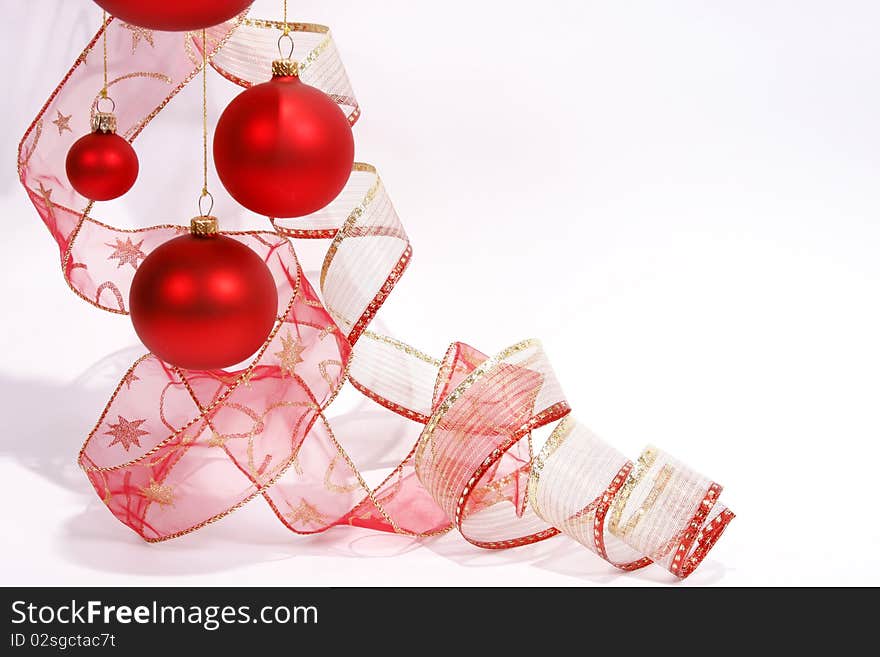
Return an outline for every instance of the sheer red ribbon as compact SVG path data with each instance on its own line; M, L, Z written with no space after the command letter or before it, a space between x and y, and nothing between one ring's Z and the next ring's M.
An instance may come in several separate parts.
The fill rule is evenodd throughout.
M148 541L162 541L198 530L260 495L290 530L306 535L344 524L425 537L456 529L477 546L496 549L531 544L563 532L625 571L656 562L683 578L696 568L734 516L718 500L722 488L656 448L647 449L635 465L574 420L549 363L537 341L524 341L492 357L456 342L440 360L394 339L371 332L368 327L410 262L410 242L374 167L357 163L347 188L327 209L299 221L272 221L270 230L228 234L263 256L277 282L281 315L264 347L247 366L228 371L184 371L145 354L123 377L80 452L79 461L101 499L118 519ZM119 133L133 140L198 72L202 59L197 35L153 32L110 20L88 45L21 139L18 167L22 184L60 248L63 275L73 291L93 306L122 315L136 267L150 251L187 228L169 225L126 231L95 220L92 205L75 193L64 174L64 157L73 140L88 130L102 84L102 67L95 48L105 29L114 72L109 89L119 99ZM209 56L214 69L242 87L267 79L280 24L240 18L209 30ZM354 123L360 110L327 27L292 23L303 80L331 95ZM389 411L397 428L389 434L338 436L329 410L346 382ZM290 239L330 239L317 290L306 280ZM373 441L388 470L380 484L369 486L350 449Z

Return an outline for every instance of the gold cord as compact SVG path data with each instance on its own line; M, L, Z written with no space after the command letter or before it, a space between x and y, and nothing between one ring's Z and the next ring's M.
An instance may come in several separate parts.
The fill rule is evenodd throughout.
M283 30L284 35L289 35L291 30L288 21L287 0L283 0L283 14L284 32Z
M103 31L102 35L103 39L103 87L101 93L102 98L108 98L108 65L107 42L107 13L105 9L103 12Z
M202 79L203 85L203 144L203 180L202 197L209 195L208 186L208 123L207 100L207 62L208 58L206 29L202 29L203 73Z

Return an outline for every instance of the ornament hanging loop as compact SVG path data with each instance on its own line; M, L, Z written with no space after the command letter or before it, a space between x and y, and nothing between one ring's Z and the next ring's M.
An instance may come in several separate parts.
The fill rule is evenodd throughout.
M214 205L214 198L207 189L203 189L198 203L200 215L191 219L190 230L191 234L197 237L211 237L216 236L219 232L218 219L211 215ZM206 212L204 205L207 200L208 207Z
M95 107L98 113L115 113L116 109L116 105L114 100L107 94L105 88L102 92L98 99ZM102 101L109 101L110 107L108 110L106 107L102 108Z
M282 59L291 59L295 48L295 42L289 32L286 32L280 36L278 40L278 50L279 54ZM285 56L282 44L286 39L287 53Z
M218 219L211 215L214 207L214 198L208 189L208 118L207 95L207 69L208 65L207 32L204 28L201 32L203 61L202 66L202 135L203 157L203 185L198 201L199 215L191 220L191 234L197 237L212 237L218 234ZM207 211L205 207L206 200L208 204Z
M97 99L95 103L91 118L91 124L92 132L106 134L111 133L115 134L117 130L117 119L115 114L116 106L115 101L107 95L102 92ZM110 107L107 107L107 103L103 101L109 101Z
M204 189L198 200L198 206L201 217L210 217L214 207L214 196L206 189ZM208 205L208 209L205 212L204 205L207 201Z

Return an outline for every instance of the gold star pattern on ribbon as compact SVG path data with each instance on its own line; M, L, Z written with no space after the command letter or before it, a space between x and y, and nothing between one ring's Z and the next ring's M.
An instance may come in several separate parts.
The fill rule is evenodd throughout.
M139 438L145 435L149 435L149 431L145 431L140 428L146 421L145 419L130 421L119 415L116 424L109 423L110 430L105 432L105 435L110 435L115 438L109 443L108 447L118 444L122 445L126 452L129 451L132 445L140 447Z
M125 376L122 381L126 386L128 390L135 381L139 381L140 377L136 376L133 371L129 371Z
M151 480L150 485L146 487L140 487L140 492L143 497L164 507L169 506L173 506L174 502L174 493L173 488L169 485L163 485Z
M42 181L39 181L39 193L43 200L46 206L47 210L51 211L54 205L52 199L51 201L51 196L53 192L53 189L45 187Z
M290 506L291 512L284 516L292 526L301 521L305 524L320 526L326 523L326 516L318 511L317 508L310 504L303 498L300 503L296 508Z
M125 242L116 237L116 245L108 243L105 245L114 249L113 253L108 258L108 260L117 259L118 261L117 269L122 267L126 264L130 264L136 270L140 259L146 258L146 254L144 254L140 248L144 241L142 240L136 244L132 242L131 238L127 238Z
M303 362L302 353L306 350L299 337L294 337L289 331L285 336L282 336L282 350L275 353L280 362L279 364L284 376L294 376L296 365Z
M122 23L122 28L132 31L132 55L136 52L138 46L142 39L152 47L154 47L153 31L142 27L133 25L126 23Z
M57 114L57 118L51 122L56 126L58 130L59 136L62 135L65 130L72 132L72 130L69 125L72 115L63 115L60 110L56 110Z

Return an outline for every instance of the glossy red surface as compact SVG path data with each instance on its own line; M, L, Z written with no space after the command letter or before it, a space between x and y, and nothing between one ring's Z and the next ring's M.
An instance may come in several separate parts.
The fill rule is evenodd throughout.
M109 13L128 23L146 28L167 31L183 31L200 29L216 25L232 18L246 9L252 4L253 0L95 0L95 2Z
M263 216L288 218L305 216L321 209L337 197L349 179L354 159L354 143L351 127L344 113L329 96L294 77L278 77L246 90L233 100L223 113L216 128L214 140L214 160L220 178L230 195L243 206Z
M190 370L220 369L238 364L250 357L263 345L276 320L278 300L274 279L264 261L246 245L226 236L202 237L187 235L168 241L148 255L136 272L130 292L129 305L134 328L148 349L165 362Z
M139 164L136 152L128 141L116 134L110 133L90 133L77 140L69 150L66 161L66 173L71 184L78 193L87 198L96 201L105 201L117 198L129 191L136 181L139 170Z

